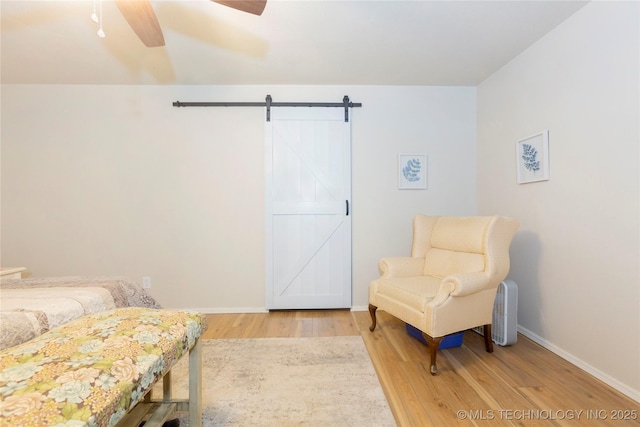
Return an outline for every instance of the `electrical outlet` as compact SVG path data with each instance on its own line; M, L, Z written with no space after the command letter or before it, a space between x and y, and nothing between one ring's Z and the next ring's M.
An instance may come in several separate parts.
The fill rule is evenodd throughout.
M144 289L148 289L151 288L151 277L147 276L144 276L142 279L142 286Z

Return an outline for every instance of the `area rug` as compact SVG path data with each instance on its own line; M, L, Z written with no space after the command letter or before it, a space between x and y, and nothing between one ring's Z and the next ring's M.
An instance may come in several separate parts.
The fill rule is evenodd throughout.
M396 425L362 338L358 336L347 337L224 339L204 340L202 365L203 427L220 426L378 426L383 427ZM188 394L188 364L185 356L172 371L173 395L177 398L186 398ZM185 414L181 419L181 426L188 426L188 420Z

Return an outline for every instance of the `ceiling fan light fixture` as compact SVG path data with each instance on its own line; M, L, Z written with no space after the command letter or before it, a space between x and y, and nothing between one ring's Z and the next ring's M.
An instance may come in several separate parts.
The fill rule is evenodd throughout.
M94 0L93 5L93 12L90 17L92 21L99 24L99 28L97 32L98 37L103 38L107 37L103 29L103 19L102 4L102 0ZM98 8L99 16L96 9L96 3L100 7Z
M94 0L93 3L93 12L90 17L91 17L91 20L96 23L99 23L96 7L97 3L97 0Z

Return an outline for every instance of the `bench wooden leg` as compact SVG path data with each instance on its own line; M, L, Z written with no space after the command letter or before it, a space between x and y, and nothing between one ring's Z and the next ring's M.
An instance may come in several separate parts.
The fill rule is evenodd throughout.
M201 391L202 383L201 367L202 359L201 340L198 339L189 354L189 427L202 427L202 395Z
M171 370L165 374L165 375L162 380L163 382L163 399L162 397L163 402L168 402L172 400L171 374Z

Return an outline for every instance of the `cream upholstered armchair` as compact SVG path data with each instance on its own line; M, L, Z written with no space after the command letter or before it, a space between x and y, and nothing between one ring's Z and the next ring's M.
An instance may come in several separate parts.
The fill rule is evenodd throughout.
M381 309L422 331L430 351L430 372L436 374L436 357L438 346L444 336L480 326L484 327L485 345L487 352L492 352L491 327L495 295L499 284L506 276L509 270L509 246L520 223L511 218L496 216L456 217L416 215L413 222L413 241L410 257L393 257L381 259L379 265L381 277L371 282L369 292L369 309L372 321L370 331L374 331L376 324L376 310Z

